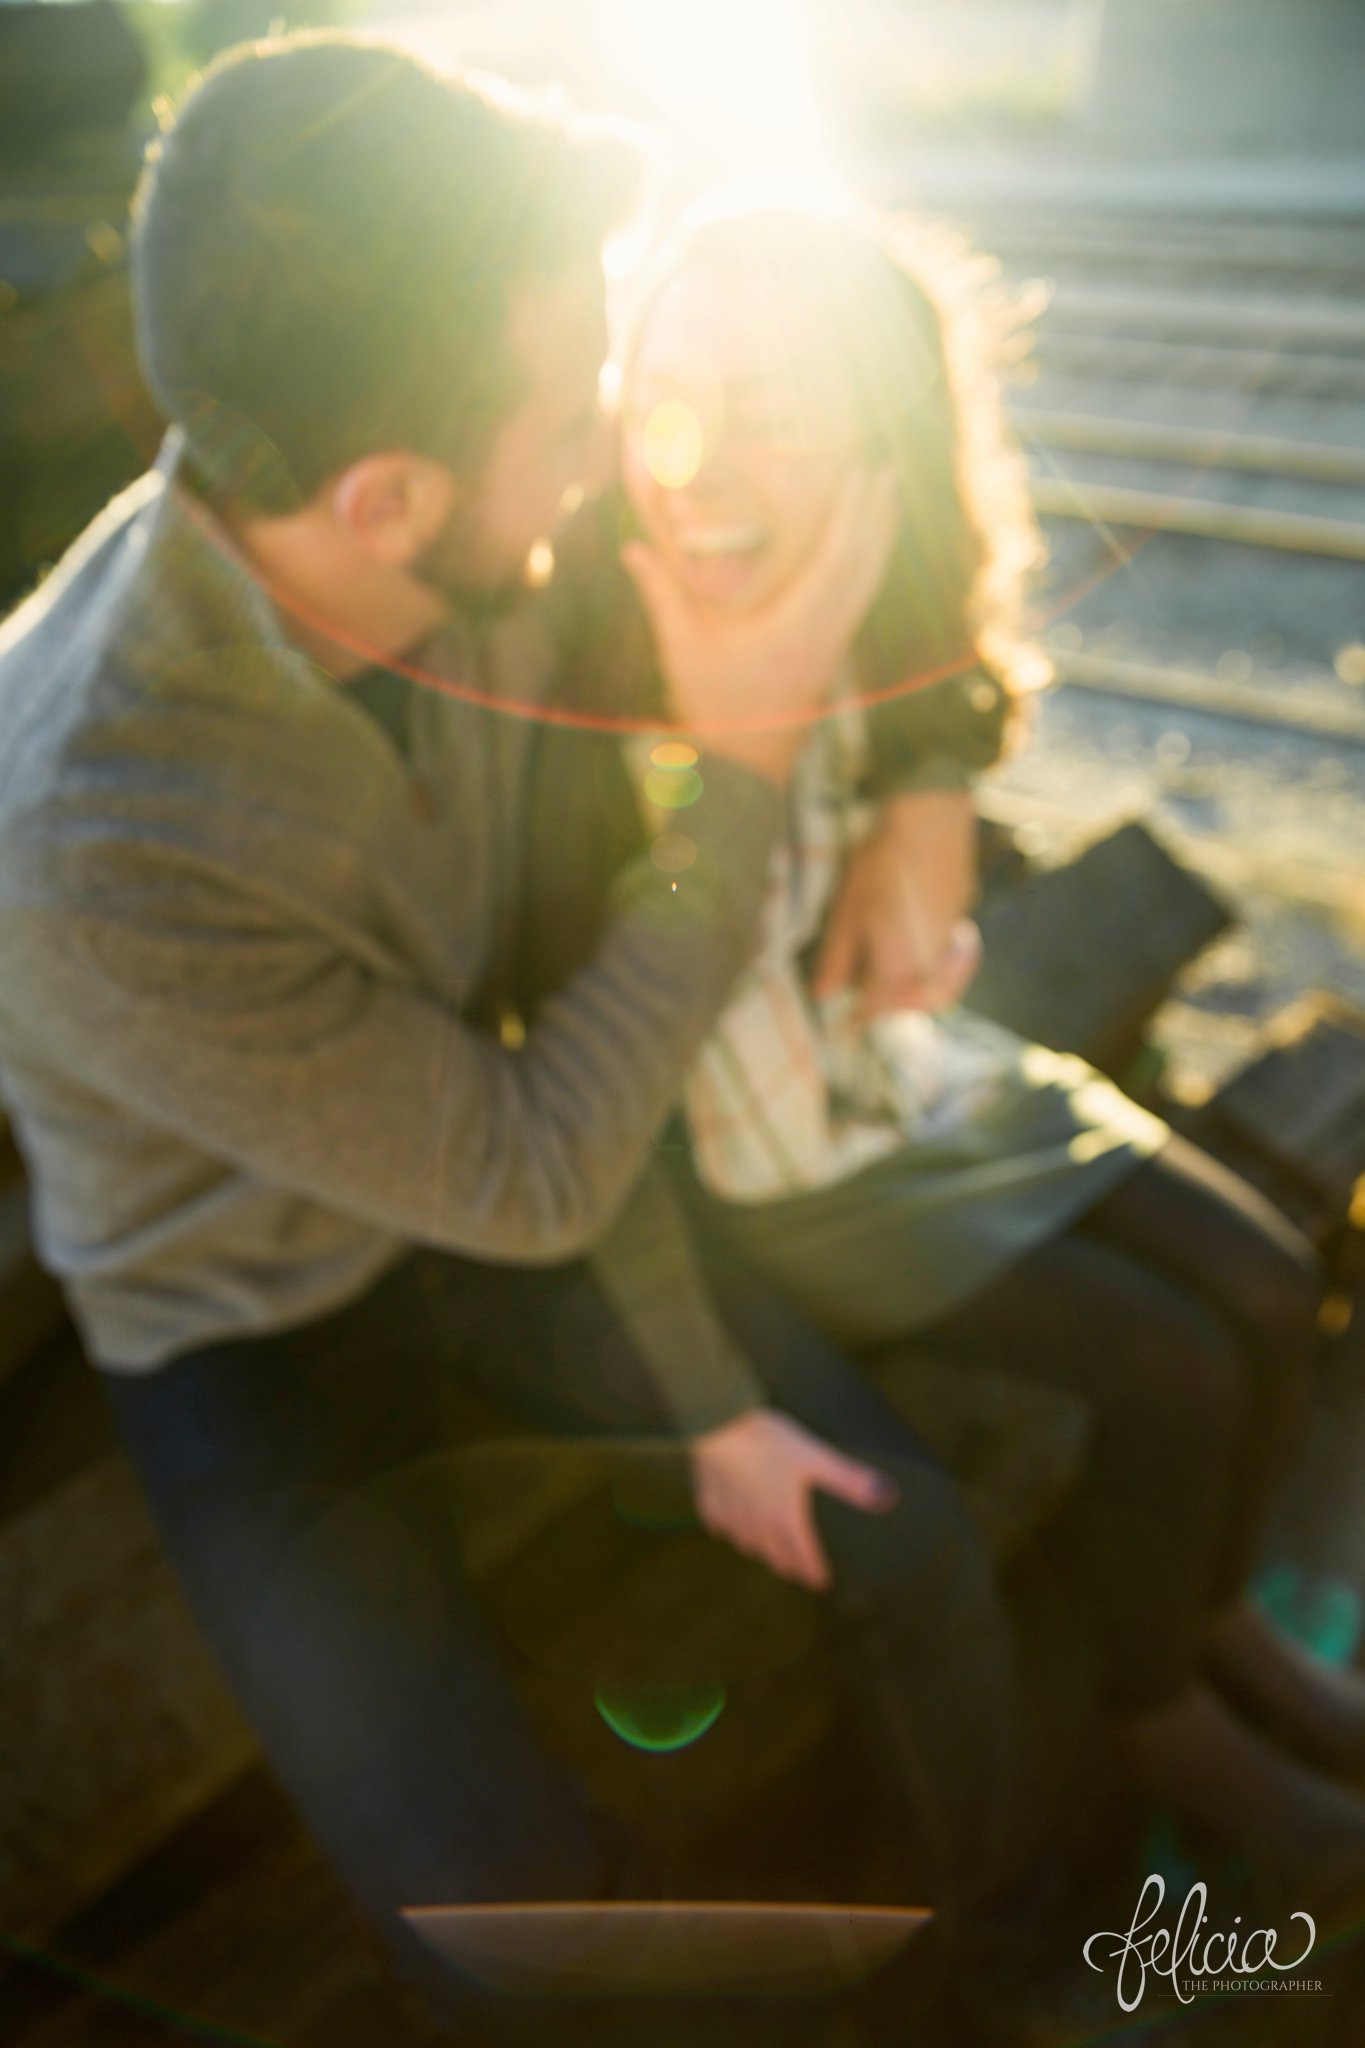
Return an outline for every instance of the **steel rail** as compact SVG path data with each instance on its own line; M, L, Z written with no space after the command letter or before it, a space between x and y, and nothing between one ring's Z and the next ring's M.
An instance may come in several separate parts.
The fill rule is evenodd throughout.
M1221 540L1235 544L1365 562L1365 523L1258 507L1217 503L1123 486L1038 477L1031 481L1034 508L1041 516Z
M1038 332L1035 354L1046 368L1073 374L1101 374L1108 380L1175 384L1214 385L1233 390L1292 390L1316 396L1353 400L1365 397L1365 361L1358 356L1327 356L1261 346L1247 349L1204 343L1077 331L1046 324Z
M1012 409L1013 422L1035 443L1050 448L1186 464L1202 468L1235 469L1333 484L1365 486L1365 446L1350 447L1090 415L1056 412L1016 404Z
M1161 341L1184 335L1196 339L1230 335L1239 346L1244 338L1277 346L1318 345L1353 353L1365 346L1365 304L1283 293L1217 291L1059 282L1052 289L1047 312L1064 328L1132 333L1137 328L1157 330L1150 337Z
M1083 652L1054 653L1052 659L1059 683L1105 695L1272 727L1315 739L1365 747L1365 705L1346 697L1328 674L1308 686L1276 687L1274 678L1242 682L1185 667L1124 659Z

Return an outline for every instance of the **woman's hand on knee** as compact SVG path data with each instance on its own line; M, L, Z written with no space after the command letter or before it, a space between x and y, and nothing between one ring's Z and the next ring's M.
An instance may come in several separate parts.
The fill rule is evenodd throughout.
M814 1590L826 1590L832 1578L813 1514L812 1494L817 1488L868 1512L893 1508L899 1496L894 1482L881 1471L835 1449L779 1411L755 1409L691 1441L693 1484L699 1517L706 1529L785 1577Z

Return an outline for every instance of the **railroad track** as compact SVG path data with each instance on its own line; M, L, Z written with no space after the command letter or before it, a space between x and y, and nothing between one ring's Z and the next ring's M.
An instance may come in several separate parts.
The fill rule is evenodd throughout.
M1032 486L1033 505L1044 516L1118 527L1228 541L1250 547L1365 562L1365 523L1309 514L1298 514L1188 497L1175 490L1169 493L1058 477L1035 477Z
M1314 289L1353 297L1365 292L1365 271L1358 223L1331 229L1304 227L1293 230L1227 224L1217 233L1169 222L1163 227L1156 223L1022 223L986 216L977 223L981 242L1016 272L1093 280L1113 275L1123 280L1195 278L1201 283L1250 280L1262 287Z
M1015 404L1013 421L1027 443L1045 448L1155 461L1204 470L1228 469L1295 478L1305 481L1365 488L1365 445L1354 447L1101 416L1053 411Z
M1053 656L1058 683L1106 696L1127 699L1283 731L1334 744L1365 749L1365 699L1337 689L1330 674L1286 687L1270 676L1236 682L1211 672L1180 666L1129 660L1095 653L1061 652Z
M1323 596L1342 613L1337 648L1289 649L1290 688L1268 673L1232 680L1217 673L1217 645L1203 659L1115 658L1107 646L1070 649L1057 660L1062 683L1113 699L1136 699L1250 728L1271 726L1347 749L1355 762L1365 738L1365 697L1356 685L1359 664L1333 672L1340 647L1365 641L1365 609L1352 579L1365 559L1365 446L1359 407L1365 396L1365 196L1332 212L1159 205L1146 202L1131 195L1112 204L977 194L968 225L975 241L1002 261L1007 279L1022 285L1047 280L1047 302L1038 324L1032 384L1011 396L1017 431L1033 458L1034 506L1075 574L1077 615L1089 630L1086 593L1106 577L1105 554L1122 564L1141 553L1147 616L1162 613L1150 590L1171 590L1163 638L1168 646L1187 621L1196 646L1229 612L1226 590L1239 575L1246 579L1245 630L1252 632L1272 575L1280 613L1300 579L1308 625L1322 626ZM1111 584L1100 607L1105 631L1124 626L1120 586ZM1094 529L1097 575L1085 573L1082 524ZM1222 599L1201 628L1199 605L1218 578ZM1235 428L1218 425L1233 398L1240 417Z
M1044 370L1077 376L1101 376L1130 382L1206 386L1245 392L1286 392L1355 404L1365 397L1365 363L1355 356L1302 352L1267 344L1251 348L1152 335L1134 339L1123 333L1079 332L1045 326L1039 339L1038 354Z
M1305 928L1338 936L1302 948L1330 980L1333 944L1365 948L1365 886L1358 861L1344 860L1332 808L1303 793L1329 759L1354 819L1365 798L1365 657L1340 658L1365 640L1365 185L1336 212L1285 202L1256 213L1238 205L1069 200L1061 193L975 192L962 202L944 177L932 203L1000 261L1007 283L1046 290L1029 377L1009 394L1017 432L1031 458L1034 505L1054 545L1052 619L1067 626L1053 653L1063 697L1084 696L1084 715L1040 727L1038 771L990 785L982 806L1002 824L1043 827L1056 850L1105 832L1127 810L1167 789L1157 742L1180 734L1201 786L1238 794L1207 809L1201 829L1187 829L1178 804L1161 823L1174 852L1258 920L1270 902L1304 912ZM1264 833L1255 828L1256 796L1265 775ZM1274 652L1253 660L1258 634Z
M1062 282L1054 284L1049 298L1049 318L1072 331L1097 330L1104 333L1138 330L1163 340L1172 336L1209 339L1241 349L1249 342L1280 348L1355 353L1365 349L1365 300L1314 297L1283 291L1226 292L1207 289L1143 287Z

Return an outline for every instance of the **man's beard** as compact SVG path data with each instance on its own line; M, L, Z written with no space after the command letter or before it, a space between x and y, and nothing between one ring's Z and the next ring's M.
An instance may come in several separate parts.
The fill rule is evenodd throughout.
M528 592L526 561L519 564L514 572L480 569L477 531L462 510L455 510L432 545L410 566L412 575L472 622L502 617L525 602Z

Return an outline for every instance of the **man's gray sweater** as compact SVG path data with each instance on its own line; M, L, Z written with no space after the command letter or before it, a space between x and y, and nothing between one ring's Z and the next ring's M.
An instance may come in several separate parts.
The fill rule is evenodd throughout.
M701 856L683 877L662 874L646 855L629 870L600 950L515 1050L472 1020L494 994L515 893L524 723L430 689L414 691L406 760L377 721L288 642L274 607L176 476L174 436L157 467L116 501L0 634L0 1085L31 1174L39 1254L62 1280L93 1360L107 1368L143 1372L208 1341L294 1324L342 1305L419 1242L494 1261L546 1262L584 1253L613 1222L753 939L781 800L759 777L714 759L688 825ZM545 687L550 657L531 614L445 648L444 673L523 702ZM709 1344L681 1407L696 1421L732 1412L752 1395L741 1361Z

